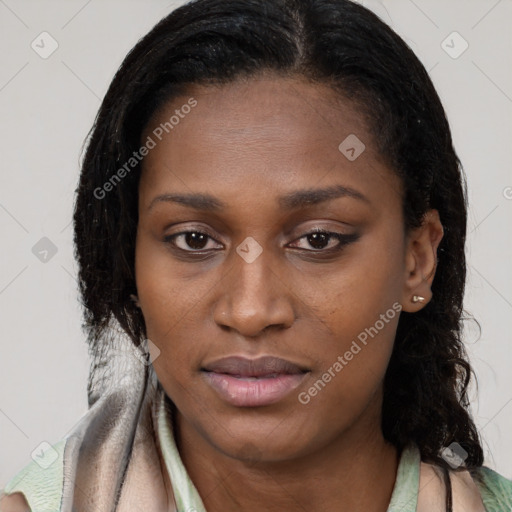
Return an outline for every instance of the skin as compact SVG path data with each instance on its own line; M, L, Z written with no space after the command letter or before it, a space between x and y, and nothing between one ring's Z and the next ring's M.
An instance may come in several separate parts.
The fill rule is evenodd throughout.
M436 210L429 211L421 228L404 233L400 180L375 150L376 145L358 109L325 86L294 78L262 75L257 78L221 86L192 86L186 95L167 103L150 121L142 136L143 141L193 96L198 104L144 157L139 192L139 219L136 247L136 278L139 304L145 318L148 338L162 351L153 364L161 384L178 409L175 423L177 446L189 474L208 510L259 511L341 510L383 512L388 507L396 477L398 453L384 438L380 429L383 379L390 359L399 315L390 320L307 405L299 402L298 393L307 391L350 347L359 334L371 326L397 302L412 314L428 304L442 228ZM199 368L216 359L232 355L281 357L310 370L301 385L278 403L259 407L237 407L223 401L205 381ZM317 189L337 185L352 188L367 199L345 196L288 210L280 208L277 197L302 189ZM222 211L202 211L183 204L154 199L167 193L208 193L227 205ZM359 237L336 252L328 252L339 245L335 237L317 242L306 236L313 228ZM355 134L367 147L355 161L349 161L337 147L349 134ZM235 250L248 237L256 239L263 252L249 264ZM184 236L174 238L175 249L167 236L185 231L204 231L208 237L196 245ZM426 297L424 303L412 303L414 294ZM201 251L202 256L193 258L186 251Z
M26 512L30 511L28 503L22 493L17 492L10 495L5 495L0 498L0 512Z

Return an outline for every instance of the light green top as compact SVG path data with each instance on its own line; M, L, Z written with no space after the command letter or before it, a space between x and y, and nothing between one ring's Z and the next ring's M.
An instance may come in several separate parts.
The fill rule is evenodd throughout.
M16 474L7 484L3 490L7 494L21 491L25 496L32 512L60 512L63 476L63 456L66 440L63 439L41 453L32 461ZM196 488L188 476L176 446L168 416L163 412L164 402L162 399L157 429L165 463L171 480L178 511L207 512ZM420 451L415 445L411 445L402 451L397 476L388 512L415 512L417 507L420 470ZM512 482L489 468L484 467L476 469L472 476L480 491L486 512L499 512L512 511Z

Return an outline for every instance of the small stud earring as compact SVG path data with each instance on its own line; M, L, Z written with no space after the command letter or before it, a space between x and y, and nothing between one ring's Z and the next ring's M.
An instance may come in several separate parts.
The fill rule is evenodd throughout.
M421 303L425 301L425 298L422 296L417 295L413 295L412 300L413 303Z

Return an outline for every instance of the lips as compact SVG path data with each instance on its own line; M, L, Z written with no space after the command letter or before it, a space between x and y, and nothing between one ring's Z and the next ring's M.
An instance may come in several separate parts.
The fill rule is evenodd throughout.
M243 357L233 356L220 359L205 365L202 369L202 374L209 385L222 399L232 405L239 407L253 407L273 404L283 399L294 389L300 385L309 370L289 361L276 357L266 356L255 359L250 359Z
M306 370L291 362L283 359L270 356L261 357L257 359L251 359L235 356L223 358L206 365L203 369L206 371L231 375L239 377L256 377L275 376L281 374L297 374L304 373Z

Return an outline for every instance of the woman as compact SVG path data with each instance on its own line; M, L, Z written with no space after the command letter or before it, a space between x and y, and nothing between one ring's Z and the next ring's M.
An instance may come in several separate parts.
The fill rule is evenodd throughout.
M173 11L133 48L117 73L99 111L83 163L74 214L76 254L93 363L88 388L90 409L72 433L8 482L0 510L122 511L343 510L374 512L512 510L512 482L484 466L479 435L470 414L467 393L471 372L461 339L461 318L465 276L466 201L463 175L442 105L423 66L403 41L371 12L348 0L197 0Z

